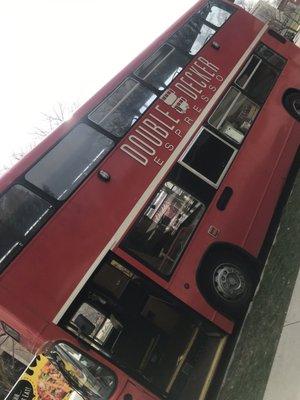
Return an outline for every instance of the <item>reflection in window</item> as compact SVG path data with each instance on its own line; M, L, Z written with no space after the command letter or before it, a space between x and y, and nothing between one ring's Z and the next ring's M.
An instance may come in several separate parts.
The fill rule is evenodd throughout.
M135 75L157 88L159 90L164 90L172 81L182 69L189 61L188 57L185 56L176 50L174 47L167 44L165 44L160 48L151 56L136 70Z
M237 85L244 89L246 94L257 103L263 103L266 99L269 93L278 77L278 73L261 60L258 56L253 55L239 76L236 81Z
M263 44L261 42L256 49L257 56L258 55L265 60L275 67L277 70L281 71L285 65L286 61L284 58L277 54L272 50L267 47Z
M52 206L47 202L26 188L20 185L15 185L6 192L0 199L0 268L9 260L20 251L22 247L45 222L51 215Z
M65 200L79 185L91 171L104 157L114 145L113 141L89 126L85 124L79 124L37 163L25 176L28 181L42 190L59 200Z
M215 5L212 5L212 7L209 3L207 6L203 8L200 12L201 17L210 23L217 27L219 27L223 25L230 16L230 12Z
M88 115L88 117L91 121L100 126L112 134L117 137L122 137L147 109L157 97L152 91L142 85L132 78L128 78Z
M79 392L82 397L87 400L92 400L96 399L103 400L107 400L110 396L115 388L116 384L116 377L112 371L101 363L87 356L77 349L72 346L65 343L56 343L47 351L46 355L50 360L63 375L73 389Z
M113 324L110 318L108 318L102 313L98 310L86 303L83 303L79 309L74 315L71 322L75 325L76 318L80 315L82 315L89 320L89 321L94 327L93 331L89 336L101 345L105 343L109 336L113 328Z
M174 269L194 230L204 211L205 207L200 201L187 192L171 182L166 182L157 194L142 216L134 226L127 236L123 244L127 251L155 270L166 276L170 275Z
M199 14L195 14L185 25L176 32L169 38L168 42L190 54L191 55L195 55L215 33L215 30L211 28L202 21Z
M217 108L209 119L209 123L226 136L238 143L242 142L244 137L247 133L253 123L256 116L259 110L259 106L249 99L238 90L232 87L231 87Z

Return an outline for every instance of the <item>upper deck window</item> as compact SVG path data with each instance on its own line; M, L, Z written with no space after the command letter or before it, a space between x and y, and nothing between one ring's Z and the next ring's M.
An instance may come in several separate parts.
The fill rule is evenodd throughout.
M26 180L58 200L64 200L76 189L89 173L112 148L115 143L101 133L85 124L81 123L70 131L70 133L66 136L36 164L25 176Z
M191 55L195 55L205 44L214 34L217 31L210 27L200 18L200 14L196 14L181 28L170 37L168 41L173 45L177 47Z
M233 12L233 10L230 6L216 2L208 4L198 12L193 15L182 27L169 38L168 42L191 55L195 55L215 33L217 29L223 25Z
M102 102L87 116L93 122L112 134L117 137L122 137L146 110L157 97L152 91L145 87L135 80L131 78L128 78L117 88Z
M152 85L159 90L164 90L172 81L189 61L188 57L182 54L172 46L168 44L165 44L161 47L152 55L135 71L135 75L142 79L146 82Z
M47 202L26 188L20 185L15 185L6 192L0 199L0 269L8 262L21 250L23 246L44 223L51 215L52 206Z
M217 5L213 5L207 4L207 6L202 9L199 13L203 19L217 27L219 27L223 25L230 16L231 14L229 11L224 9Z

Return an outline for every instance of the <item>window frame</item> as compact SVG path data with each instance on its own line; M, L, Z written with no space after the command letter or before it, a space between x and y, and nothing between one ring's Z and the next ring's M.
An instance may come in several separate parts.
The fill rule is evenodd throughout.
M86 352L83 346L79 347L78 347L71 342L63 339L64 340L56 340L50 344L46 344L44 348L43 347L41 353L43 353L51 348L55 348L54 347L59 344L64 344L73 349L78 353L82 354L85 357L102 366L110 372L114 379L114 387L107 400L111 399L117 388L119 383L118 377L115 371L111 369L112 368L108 366L104 363ZM102 354L98 352L95 353L99 355L104 356ZM88 350L96 351L94 350L96 349L92 348ZM77 337L77 335L75 332L75 337ZM76 391L75 389L72 390ZM71 331L66 331L69 332Z
M266 103L271 93L286 65L287 61L284 57L266 45L264 42L260 41L253 50L249 57L242 68L228 87L211 113L205 125L208 130L213 130L216 135L220 137L225 138L229 143L234 145L238 150L242 146L245 140L248 136L265 103ZM216 127L209 122L216 109L219 107L231 88L239 91L243 95L251 102L258 106L258 111L250 127L244 136L244 137L240 143L226 135L222 132ZM277 75L276 79L270 88L266 97L262 102L258 103L248 94L245 88L261 64L265 64L268 68L274 71ZM281 69L277 68L266 59L259 55L257 51L262 45L271 51L285 62L285 63ZM247 80L243 87L239 86L237 83L238 78L241 76L248 66L254 56L259 58L260 62L258 64L254 69ZM228 116L228 112L224 115ZM237 98L239 97L239 93Z
M0 199L4 197L9 191L18 186L20 186L31 194L40 199L44 203L48 203L48 208L46 212L44 212L44 216L48 215L41 224L41 225L35 228L37 222L41 216L37 219L32 227L33 231L32 234L27 237L24 234L21 238L19 234L16 235L16 242L5 254L0 257L0 275L15 258L47 223L55 215L56 209L53 203L39 193L33 190L21 181L16 181L0 194Z
M179 159L178 162L181 165L193 174L204 181L211 186L216 189L218 189L224 178L227 172L232 164L235 157L238 151L238 149L230 143L204 126L202 126ZM183 161L184 158L188 153L204 130L208 131L210 134L222 142L233 150L233 152L221 174L217 182L215 183L199 172L191 167Z
M86 114L86 118L90 124L94 125L101 131L105 132L105 134L109 134L109 137L112 137L116 139L115 142L117 143L118 141L123 139L132 128L144 114L153 104L160 96L156 92L162 93L156 89L154 90L152 89L152 85L146 83L146 85L143 80L132 73L125 77L110 93L106 96L91 110ZM147 108L143 111L129 128L125 130L123 134L119 136L114 134L101 125L90 118L90 115L95 111L103 104L117 91L118 91L127 80L135 81L135 87L131 89L129 93L127 93L125 97L122 97L122 101L129 96L138 85L142 88L152 92L152 95L156 97ZM109 114L106 115L104 119L120 104L120 100L110 111Z

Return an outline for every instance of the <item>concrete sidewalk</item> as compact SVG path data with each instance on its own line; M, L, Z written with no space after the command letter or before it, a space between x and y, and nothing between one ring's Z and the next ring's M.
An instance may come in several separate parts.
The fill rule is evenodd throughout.
M217 398L219 400L300 400L300 278L297 279L300 263L300 173L295 180L293 190L284 208L279 229L263 273L262 279L244 322Z
M277 350L267 385L264 397L264 400L300 400L300 274L299 272L288 312L281 335Z

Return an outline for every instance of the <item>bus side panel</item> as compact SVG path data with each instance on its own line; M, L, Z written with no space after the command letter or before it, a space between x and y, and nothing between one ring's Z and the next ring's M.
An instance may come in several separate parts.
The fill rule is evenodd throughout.
M291 165L290 162L295 156L299 143L300 124L295 123L290 135L290 137L286 145L276 168L273 173L272 178L268 186L264 197L254 220L253 220L251 229L245 240L244 248L250 253L256 256L258 256L260 250L269 226L278 199L280 195Z

